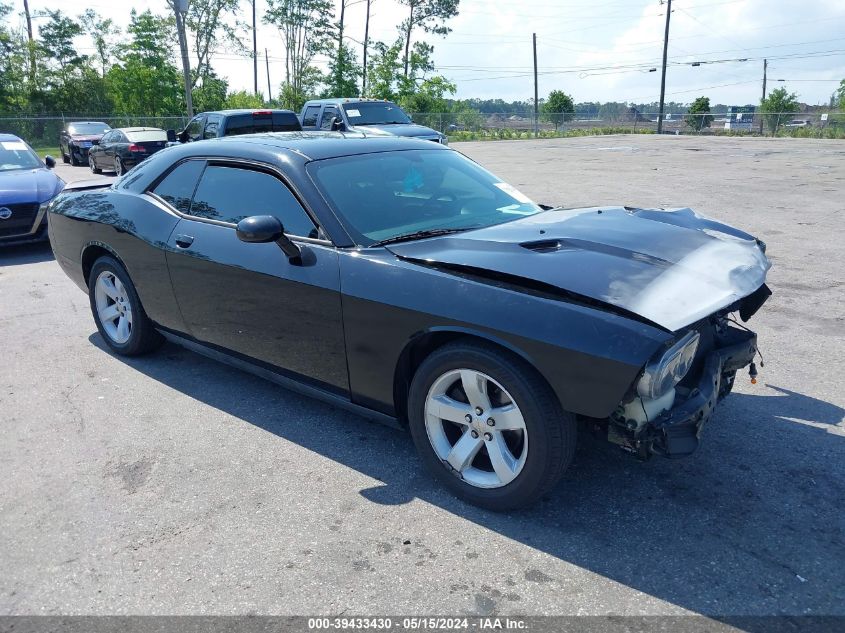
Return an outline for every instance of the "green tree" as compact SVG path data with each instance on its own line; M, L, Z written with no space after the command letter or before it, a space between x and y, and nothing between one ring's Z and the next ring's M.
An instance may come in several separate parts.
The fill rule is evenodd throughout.
M222 109L227 98L228 83L225 79L219 78L212 69L202 80L201 84L193 88L192 93L192 97L194 108L197 112L216 110Z
M563 122L572 118L575 112L575 106L571 96L560 90L553 90L542 104L541 109L543 119L553 123L556 131Z
M333 9L331 0L267 0L267 9L263 18L264 22L277 27L285 47L285 80L281 90L280 100L289 107L293 108L302 103L315 91L321 80L321 74L313 64L316 55L330 51L334 34L332 22L333 18Z
M714 118L711 114L710 101L708 97L701 96L695 99L688 110L689 115L685 119L687 126L699 133L704 128L710 126Z
M22 34L8 29L5 22L6 18L12 11L12 5L0 1L0 112L12 112L24 109L28 101L27 94L27 72L29 68L27 39Z
M106 79L117 108L121 113L155 116L181 113L184 109L184 101L181 74L172 62L173 19L154 15L148 10L140 14L133 9L130 14L130 23L126 31L131 41L120 49L118 62L108 71Z
M845 78L840 83L840 84L836 92L836 98L839 109L845 111Z
M439 35L447 35L451 30L444 22L458 15L459 0L399 0L400 4L408 8L408 17L398 26L404 45L402 58L403 74L407 78L411 72L412 34L415 29L421 29L427 33Z
M242 109L261 108L265 106L264 97L260 94L255 94L242 90L227 94L223 107L234 109Z
M325 80L326 86L323 92L323 97L354 97L359 95L358 82L361 72L361 67L358 63L355 51L348 46L341 46L338 39L338 46L331 55Z
M790 113L794 113L800 111L800 106L798 102L796 93L790 93L784 88L778 88L770 93L765 99L761 100L760 112L764 117L766 124L773 136L776 134L780 126L791 119Z
M101 76L105 77L109 66L117 51L121 29L110 19L102 19L94 10L89 8L79 16L79 22L93 43L96 53L97 61L100 67Z
M398 39L394 44L389 46L383 42L375 42L372 46L371 60L368 66L367 91L367 96L394 101L397 97L397 89L396 85L398 78L402 73L402 63L401 59L402 49L402 42Z

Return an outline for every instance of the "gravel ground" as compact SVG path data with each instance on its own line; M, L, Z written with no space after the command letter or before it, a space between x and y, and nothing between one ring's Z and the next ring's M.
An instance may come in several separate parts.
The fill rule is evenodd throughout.
M638 462L608 445L583 437L573 466L555 491L530 511L500 516L462 504L439 489L419 467L409 437L169 345L153 356L129 360L112 357L96 333L86 296L64 276L45 245L0 250L0 415L3 437L0 447L0 614L685 614L845 614L841 591L845 564L845 433L842 202L845 198L845 143L813 140L624 136L454 145L540 202L570 206L601 204L688 206L757 234L767 243L774 265L769 282L775 294L753 321L766 362L755 387L743 376L706 431L701 451L687 460ZM90 176L87 168L58 167L67 181Z

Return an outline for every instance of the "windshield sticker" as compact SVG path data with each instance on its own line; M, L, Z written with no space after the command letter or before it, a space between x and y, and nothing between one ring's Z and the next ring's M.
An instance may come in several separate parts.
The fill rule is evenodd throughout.
M346 109L347 116L351 118L357 118L361 116L360 111L356 109Z
M494 183L495 186L519 202L524 204L528 204L532 203L531 199L526 196L510 184L503 182Z
M4 149L14 151L26 151L27 147L24 142L16 141L10 142L3 142L1 143Z

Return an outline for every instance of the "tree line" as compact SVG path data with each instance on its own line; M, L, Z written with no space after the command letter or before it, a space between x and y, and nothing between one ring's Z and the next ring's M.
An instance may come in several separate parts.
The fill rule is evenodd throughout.
M214 70L214 57L221 52L252 57L246 45L252 27L245 22L240 0L191 0L185 22L191 58L191 91L195 110L273 105L298 110L306 99L321 96L369 96L400 101L405 107L417 111L447 107L444 98L455 93L455 85L436 73L433 61L434 46L426 37L446 36L451 30L447 22L458 14L459 0L393 0L404 8L406 17L398 24L395 41L364 40L363 61L345 33L347 27L346 8L363 0L340 0L337 12L332 0L268 0L262 22L276 28L284 48L284 70L278 95L229 90L228 82ZM0 0L0 113L37 115L70 114L144 114L152 117L185 113L184 85L174 52L178 48L174 0L165 0L174 13L164 15L130 10L128 25L124 29L90 9L73 16L61 10L45 10L26 17L27 30L12 28L13 8L9 0ZM327 71L321 69L316 60L321 55L329 59ZM74 43L83 38L88 45L78 51Z

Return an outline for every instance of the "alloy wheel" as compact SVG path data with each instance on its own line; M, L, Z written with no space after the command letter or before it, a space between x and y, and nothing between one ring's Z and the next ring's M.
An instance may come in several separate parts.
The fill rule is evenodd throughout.
M481 488L499 488L512 482L522 471L528 455L528 435L524 418L516 402L502 386L489 376L479 371L467 369L456 369L447 372L434 381L427 395L425 406L425 424L429 442L440 460L469 485Z
M114 168L115 174L120 177L123 173L123 166L122 162L119 158L115 158L114 163Z
M97 278L95 285L95 302L98 316L104 331L114 343L120 345L124 344L129 340L132 330L132 311L128 293L126 287L112 271L104 270Z

